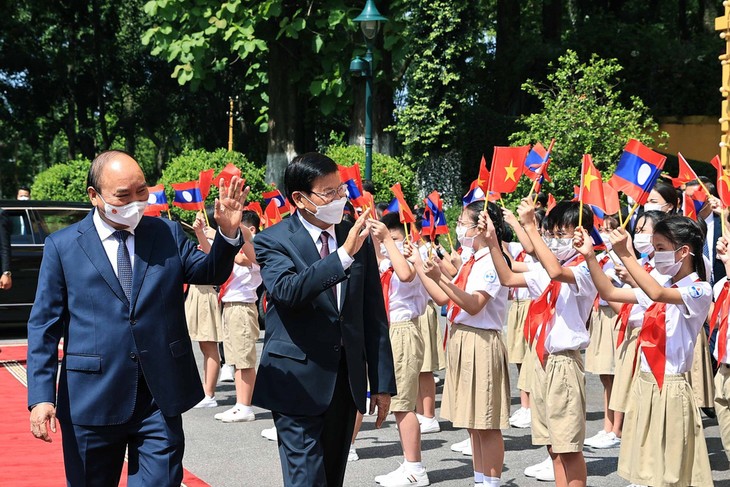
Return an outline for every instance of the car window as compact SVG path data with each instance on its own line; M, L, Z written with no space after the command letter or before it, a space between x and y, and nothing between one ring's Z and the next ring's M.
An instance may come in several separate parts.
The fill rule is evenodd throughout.
M36 208L34 210L38 217L39 232L43 240L48 235L56 231L66 227L83 219L88 213L89 209L74 209Z
M22 209L6 209L5 213L10 223L11 233L11 244L21 245L24 244L33 244L34 242L31 228L26 211Z

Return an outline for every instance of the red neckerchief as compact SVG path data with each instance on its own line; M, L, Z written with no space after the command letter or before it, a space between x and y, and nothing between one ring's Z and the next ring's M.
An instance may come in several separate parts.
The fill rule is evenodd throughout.
M562 284L560 281L552 280L548 286L538 298L532 301L529 307L525 327L528 332L532 342L540 325L544 325L542 331L538 337L535 349L538 357L544 367L546 358L545 351L545 340L551 329L554 321L554 315L557 301ZM576 259L564 265L564 267L568 267L577 266L585 260L583 256L579 255Z
M392 278L394 271L393 267L391 265L386 271L381 274L380 279L384 300L386 312L389 316L389 296Z
M730 291L730 279L724 283L724 284L715 304L710 320L710 337L717 325L718 329L717 343L718 349L718 362L723 362L727 354L727 338L728 318L730 314L730 299L727 298ZM718 322L719 315L719 324Z
M632 308L634 307L633 303L624 303L619 311L616 322L619 326L616 348L619 348L624 341ZM648 274L653 270L653 266L648 261L643 264L644 269Z
M515 262L524 262L524 260L527 254L523 249L515 258ZM515 292L515 288L509 288L508 296L508 300L513 300L514 298Z
M233 270L230 275L226 281L220 286L218 296L218 302L221 303L222 299L225 295L234 277L234 275ZM239 254L243 254L243 249L241 249L240 251L239 249Z
M474 258L476 253L474 251L465 264L460 268L454 283L460 290L465 290L468 279L475 262L487 255L489 255L489 252L485 253L478 258ZM454 302L451 299L448 304L448 308L447 315L452 323L456 317L461 312L461 308Z
M600 296L597 294L593 304L593 311L596 312L598 311L600 303ZM599 267L602 269L606 264L610 258L610 257L607 253L599 262Z

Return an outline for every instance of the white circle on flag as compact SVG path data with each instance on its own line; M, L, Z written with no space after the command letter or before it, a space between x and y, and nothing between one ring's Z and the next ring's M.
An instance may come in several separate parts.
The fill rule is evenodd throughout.
M186 190L182 192L182 195L186 202L191 202L193 199L192 193L191 192Z
M480 188L476 188L473 194L474 198L476 199L480 199L485 197L485 195L482 189Z
M642 163L637 173L637 182L641 187L645 184L651 175L652 171L650 165L646 163Z
M148 204L155 204L157 200L156 194L154 193L150 193L148 197Z
M277 207L281 207L282 205L282 203L280 199L278 198L274 198L275 203Z

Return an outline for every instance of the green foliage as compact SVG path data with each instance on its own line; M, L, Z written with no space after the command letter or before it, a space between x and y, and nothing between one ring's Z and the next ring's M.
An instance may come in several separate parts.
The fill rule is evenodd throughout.
M88 198L86 190L86 183L87 175L91 162L87 159L80 157L67 163L62 163L56 164L38 174L31 189L32 199L43 200L66 201L75 202L87 202Z
M407 202L411 205L416 204L418 191L415 182L415 175L411 169L396 158L378 153L373 153L373 161L372 174L375 191L374 198L376 202L383 201L389 201L394 197L390 189L395 183L400 182ZM362 176L364 173L365 150L359 146L331 145L326 148L324 153L338 164L344 166L351 166L358 162Z
M170 183L181 183L198 179L200 171L214 168L216 176L229 162L235 164L241 171L242 175L246 180L246 185L251 187L251 192L247 201L260 200L262 192L272 189L264 181L264 168L258 167L246 159L244 155L235 151L230 153L224 149L219 149L212 152L201 150L186 149L178 156L173 158L164 170L158 183L164 183L171 212L179 218L192 224L196 212L183 210L172 205L174 191ZM212 206L218 194L217 185L213 185L206 200L206 206Z
M576 52L568 50L559 60L559 64L547 77L548 83L543 85L531 79L523 84L523 90L537 97L542 106L542 110L519 119L526 129L512 134L509 139L515 146L541 141L546 147L552 137L556 139L549 172L553 180L552 187L545 185L558 199L573 197L573 185L579 184L581 162L583 153L591 153L595 164L606 180L614 170L624 146L630 138L635 138L648 145L654 144L655 137L661 140L667 136L663 133L657 134L658 126L649 114L649 110L638 97L630 96L631 106L626 106L620 102L621 92L616 87L619 83L616 77L622 68L615 59L602 59L594 54L588 63L580 63ZM515 193L505 196L505 200L513 201L527 195L531 182L525 179Z

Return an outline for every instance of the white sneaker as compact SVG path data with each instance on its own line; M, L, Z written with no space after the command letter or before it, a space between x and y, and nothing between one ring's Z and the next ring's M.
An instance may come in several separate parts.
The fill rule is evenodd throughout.
M440 426L438 421L436 417L428 418L422 416L422 422L419 418L420 428L420 432L423 434L431 433L440 432Z
M354 446L351 446L349 450L347 461L351 462L359 460L359 457Z
M438 375L434 374L434 384L437 385L441 382L441 378Z
M384 487L400 487L423 486L427 486L431 484L425 469L421 473L407 472L402 464L398 469L385 475L376 477L375 481Z
M545 460L537 464L527 467L524 471L524 475L530 477L536 477L538 473L542 472L544 470L548 470L553 471L553 464L552 459L548 456Z
M205 396L204 399L194 406L194 408L211 408L218 407L218 405L217 400L213 397Z
M234 382L234 375L235 369L233 365L227 364L222 364L219 377L219 382Z
M275 427L268 428L261 431L261 436L271 441L277 441L278 437L276 427L274 426Z
M215 418L225 423L246 422L255 421L255 415L252 411L250 412L243 412L245 411L235 406L234 407L222 413L215 415Z
M544 469L537 472L534 478L539 481L554 482L555 480L554 468L550 468Z
M512 427L519 428L529 428L531 425L531 408L526 408L521 407L509 418L509 422Z
M470 439L471 438L468 438L462 441L451 445L450 449L453 451L461 453L466 448L471 446Z
M595 449L603 449L614 448L621 445L621 439L612 432L610 432L595 440L594 440L590 446Z
M605 430L601 430L593 436L584 440L584 446L593 447L594 443L599 440L603 438L604 436L609 434Z
M463 449L461 453L464 455L468 456L472 456L473 454L471 442L469 442L467 446Z

